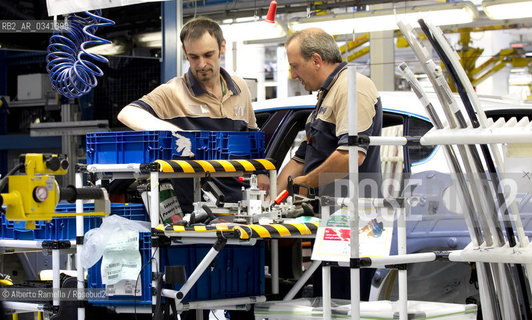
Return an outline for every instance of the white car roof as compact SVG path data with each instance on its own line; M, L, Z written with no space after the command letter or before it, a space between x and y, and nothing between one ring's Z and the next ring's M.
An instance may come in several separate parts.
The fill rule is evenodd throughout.
M411 91L381 91L380 94L383 108L409 114L427 117L426 112L414 93ZM314 106L316 102L316 93L306 95L272 99L252 103L255 111L283 108L286 107L309 106ZM482 107L486 110L517 109L527 109L532 110L532 102L526 101L520 101L509 99L494 97L479 97ZM435 93L427 93L436 110L441 110L440 105ZM461 101L458 95L454 96L460 105Z

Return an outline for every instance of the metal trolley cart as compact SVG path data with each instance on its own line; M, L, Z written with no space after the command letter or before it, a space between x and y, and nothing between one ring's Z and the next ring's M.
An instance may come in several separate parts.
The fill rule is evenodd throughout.
M204 177L228 177L243 176L248 177L257 171L268 171L271 179L275 182L276 172L274 165L268 160L262 159L250 160L157 160L151 163L109 164L92 164L80 167L76 175L76 183L81 187L84 174L93 174L96 180L117 179L149 179L150 189L156 191L151 193L148 206L151 220L151 252L149 256L143 254L144 262L150 261L153 281L149 291L158 286L157 276L162 269L158 264L161 260L161 248L170 245L171 247L189 244L213 244L183 285L180 290L173 291L164 289L160 292L153 292L152 305L157 306L157 293L161 293L166 297L176 298L176 307L180 310L220 307L234 308L251 303L265 301L265 297L260 295L260 291L253 291L258 295L250 297L238 297L205 303L193 301L183 302L190 290L204 272L226 244L235 244L241 246L251 246L256 244L257 237L263 238L271 238L272 256L272 289L274 293L278 292L278 267L276 238L284 236L308 237L313 235L317 227L313 224L298 224L290 225L274 224L269 226L226 224L219 224L215 226L201 226L189 227L160 225L159 210L159 184L161 178L194 178L195 192L195 199L199 201L200 193L200 179ZM117 312L152 312L152 308L139 304L133 307L129 305L121 305L114 307ZM270 186L270 194L276 194L275 183ZM78 249L82 249L82 240L78 239ZM173 281L166 275L162 281ZM265 214L273 215L278 214L272 211ZM265 271L255 268L262 275ZM77 263L77 269L81 270L81 265ZM261 263L259 268L264 268Z

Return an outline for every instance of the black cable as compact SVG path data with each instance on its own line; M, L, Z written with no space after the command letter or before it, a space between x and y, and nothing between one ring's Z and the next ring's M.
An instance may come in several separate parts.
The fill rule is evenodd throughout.
M134 314L135 320L137 320L136 301L136 291L138 286L138 282L144 268L150 264L151 264L152 260L155 260L156 262L158 261L154 259L154 256L157 252L159 248L157 247L148 261L142 266L140 271L139 272L136 280L133 294L134 300L133 299L134 305Z

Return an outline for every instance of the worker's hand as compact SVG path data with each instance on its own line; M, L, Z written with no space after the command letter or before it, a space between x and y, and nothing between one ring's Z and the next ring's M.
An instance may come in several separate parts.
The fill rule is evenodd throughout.
M270 184L270 180L268 176L264 174L258 174L257 177L257 181L258 187L261 191L262 190L266 191L266 195L268 195Z

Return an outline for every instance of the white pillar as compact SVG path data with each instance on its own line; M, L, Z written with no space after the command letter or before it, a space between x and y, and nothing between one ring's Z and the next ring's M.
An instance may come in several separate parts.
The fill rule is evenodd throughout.
M285 47L280 45L277 49L277 98L284 98L288 97L288 84L290 75L289 70L289 64L287 59Z
M265 99L265 85L264 87L265 77L264 72L265 54L264 45L259 44L245 45L239 40L237 43L237 51L232 53L236 55L236 60L232 59L236 62L236 74L241 77L257 79L257 101L261 101Z
M226 43L226 49L225 53L223 57L222 67L231 74L235 74L236 70L236 42L233 41L227 38Z
M394 35L393 31L370 32L370 76L379 91L392 91L395 89L394 80L395 69L394 54Z
M394 37L394 31L390 30L391 31L386 31L370 32L370 76L379 91L395 91L395 86L394 76L395 72L395 63L394 58L395 54ZM389 4L380 4L376 5L372 5L370 9L384 9L393 7Z

